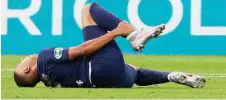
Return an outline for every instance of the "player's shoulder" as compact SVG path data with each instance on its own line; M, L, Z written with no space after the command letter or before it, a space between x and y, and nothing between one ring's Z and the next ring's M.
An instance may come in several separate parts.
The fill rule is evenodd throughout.
M53 61L55 62L58 61L60 62L69 60L68 55L68 48L54 47L50 47L52 48L45 48L40 51L38 56L41 60L42 59ZM61 61L58 60L63 60Z
M39 55L42 55L43 53L47 53L51 51L53 51L51 50L55 48L53 47L49 48L44 48L40 50Z
M41 49L38 55L38 58L42 58L47 56L51 54L53 51L55 47L51 47L49 48L45 48Z

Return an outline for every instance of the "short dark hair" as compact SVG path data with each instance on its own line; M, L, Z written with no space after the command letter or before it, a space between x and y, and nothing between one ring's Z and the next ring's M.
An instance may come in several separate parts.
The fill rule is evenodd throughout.
M25 78L20 75L18 75L14 70L14 80L17 85L17 86L22 87L35 87L38 82L38 80L37 79L33 80L32 81L32 82L27 81Z

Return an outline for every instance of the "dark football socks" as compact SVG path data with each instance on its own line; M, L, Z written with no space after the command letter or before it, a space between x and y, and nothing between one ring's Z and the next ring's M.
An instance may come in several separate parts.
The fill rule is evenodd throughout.
M146 69L142 68L138 70L137 75L137 79L135 83L140 86L144 86L149 85L158 84L162 83L169 82L168 77L169 72L162 72Z

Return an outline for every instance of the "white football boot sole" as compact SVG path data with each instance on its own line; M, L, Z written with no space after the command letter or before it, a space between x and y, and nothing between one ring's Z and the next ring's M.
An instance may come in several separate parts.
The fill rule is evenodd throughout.
M129 40L134 50L137 51L141 52L142 50L145 46L145 45L150 39L158 37L162 32L165 28L165 26L166 25L162 24L160 25L159 25L154 28L144 28L140 30L136 31L133 32L126 37L127 39L128 40Z
M206 82L206 80L202 77L198 75L193 75L181 72L171 72L168 76L169 81L174 82L180 84L181 84L194 88L201 88L205 86Z

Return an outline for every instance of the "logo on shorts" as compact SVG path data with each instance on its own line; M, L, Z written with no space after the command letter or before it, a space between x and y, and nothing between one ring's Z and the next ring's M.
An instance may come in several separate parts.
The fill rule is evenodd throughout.
M54 52L54 56L56 59L60 59L62 56L62 54L63 48L55 48Z
M83 83L83 81L79 80L76 81L76 82L79 88L80 87L81 87Z

